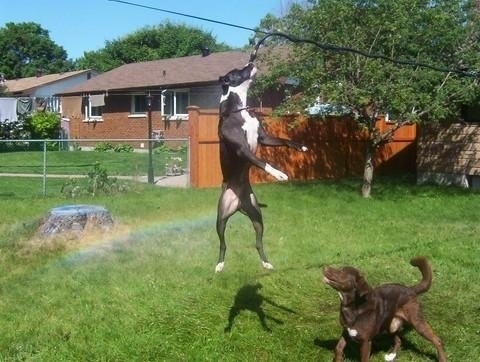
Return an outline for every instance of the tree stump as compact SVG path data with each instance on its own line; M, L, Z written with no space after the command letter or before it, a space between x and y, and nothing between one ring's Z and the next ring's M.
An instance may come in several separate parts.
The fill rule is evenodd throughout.
M108 210L102 206L90 205L66 205L51 209L48 215L46 216L39 229L39 233L43 236L49 236L64 233L70 233L79 234L84 232L87 230L96 229L104 231L110 229L113 225L113 220Z

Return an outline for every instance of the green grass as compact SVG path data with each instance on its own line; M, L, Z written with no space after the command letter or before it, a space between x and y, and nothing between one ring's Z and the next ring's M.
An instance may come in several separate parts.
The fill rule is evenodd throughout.
M480 262L478 244L480 240L480 194L457 189L415 185L379 180L374 188L373 199L360 198L357 181L262 185L254 187L259 199L269 206L263 209L265 225L265 248L276 270L270 272L262 270L254 245L254 234L249 222L241 213L232 218L227 229L227 254L225 270L220 274L213 273L219 246L214 228L218 189L172 189L138 185L128 194L75 201L104 205L113 213L117 227L109 233L88 235L79 240L59 240L41 245L34 234L37 223L51 208L67 202L58 196L37 197L35 180L22 179L12 184L0 177L0 322L0 361L59 361L330 361L340 332L338 317L339 300L337 294L321 282L321 268L326 264L358 266L373 285L391 281L413 284L421 277L419 271L408 264L414 255L426 255L434 267L434 280L431 290L421 297L427 319L442 338L450 361L476 361L480 352L479 288L477 278ZM407 330L399 361L435 361L434 348L415 333ZM375 345L372 361L382 361L385 344ZM348 361L356 360L356 348L348 352ZM262 312L266 314L266 331L259 318ZM230 316L232 329L226 332Z
M142 175L146 175L148 168L148 154L136 152L105 152L83 151L47 151L46 156L47 174L83 175L90 171L95 163L98 162L105 168L110 175L125 175L129 176ZM24 152L11 152L1 153L0 166L0 173L12 173L43 174L44 153L40 151L26 151ZM172 157L182 157L181 167L186 167L186 151L182 151L173 151L157 152L153 153L153 167L157 175L165 175L165 163L178 163L178 161L172 161Z

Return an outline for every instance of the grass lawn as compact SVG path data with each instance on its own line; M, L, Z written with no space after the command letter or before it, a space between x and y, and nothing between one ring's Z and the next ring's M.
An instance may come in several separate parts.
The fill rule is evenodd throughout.
M359 181L272 184L255 186L258 199L269 206L263 209L265 225L265 248L276 270L263 271L254 246L254 233L248 219L239 213L228 224L226 266L221 274L214 273L218 247L215 225L215 213L219 189L174 189L137 185L126 194L82 199L74 202L105 205L115 217L116 228L107 234L93 233L78 239L39 240L33 233L39 221L52 207L72 202L52 191L47 198L38 197L38 180L0 178L0 361L331 361L334 346L341 332L338 321L339 300L336 293L321 282L321 270L324 265L353 265L363 270L372 285L388 282L416 283L422 275L408 262L415 255L427 255L434 269L434 279L431 289L421 297L426 318L443 340L450 361L476 361L480 353L480 289L477 278L480 267L480 194L458 189L416 185L379 179L374 187L372 200L364 200L359 194ZM435 361L434 347L407 329L399 361ZM372 361L383 361L383 355L389 344L383 339L374 348ZM347 361L357 360L356 347L347 350Z

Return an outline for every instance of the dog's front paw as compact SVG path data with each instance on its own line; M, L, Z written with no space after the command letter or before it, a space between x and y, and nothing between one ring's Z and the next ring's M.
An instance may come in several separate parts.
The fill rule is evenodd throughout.
M277 170L277 173L273 175L278 181L288 181L288 176L284 173L280 171Z
M384 357L385 361L391 362L389 361L394 361L396 357L396 353L388 353L387 355L386 353Z
M224 267L224 262L221 262L217 264L215 268L215 272L218 273L223 271Z
M287 141L287 145L292 148L293 148L298 151L303 152L307 151L308 149L308 148L300 143L292 141Z
M266 164L265 169L265 171L280 181L286 181L288 180L288 176L284 173L274 168L268 164Z
M262 261L262 265L265 269L272 270L274 269L273 265L268 262Z

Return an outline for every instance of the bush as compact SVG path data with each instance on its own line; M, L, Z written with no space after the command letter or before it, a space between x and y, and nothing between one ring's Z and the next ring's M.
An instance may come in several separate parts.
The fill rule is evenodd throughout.
M132 146L128 144L120 144L118 145L117 145L113 148L114 152L133 152L134 150L133 146Z
M159 154L171 152L172 149L165 143L163 143L158 146L156 146L153 150L153 151L155 154Z
M134 150L133 146L132 146L128 144L120 144L114 145L110 143L106 142L100 142L95 145L94 150L94 151L99 152L111 152L109 151L118 152L133 152Z
M94 197L100 194L105 194L110 195L122 192L128 191L128 185L118 182L117 178L108 176L106 169L102 167L100 163L96 162L92 170L87 173L87 178L81 179L70 179L62 185L61 192L66 198L75 198L79 196L86 195L92 196Z
M60 117L56 113L50 112L34 112L31 117L26 118L26 125L30 131L32 138L49 139L57 139L59 135L60 123Z
M94 150L96 152L104 152L113 151L114 147L113 145L107 142L100 142L95 145Z
M25 129L25 125L22 121L12 122L7 121L0 123L0 139L4 140L13 139L17 140L18 139L25 139L30 138L29 132Z

